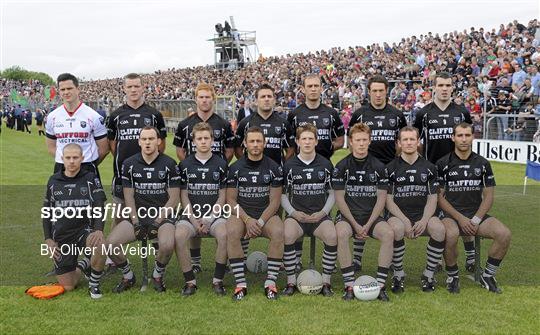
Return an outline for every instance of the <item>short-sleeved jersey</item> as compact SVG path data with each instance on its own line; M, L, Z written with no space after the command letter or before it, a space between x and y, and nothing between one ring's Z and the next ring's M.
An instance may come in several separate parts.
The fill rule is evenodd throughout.
M65 209L70 208L69 212L74 211L78 208L95 207L102 207L106 199L105 194L99 179L93 173L83 169L75 177L68 177L61 171L51 176L48 181L46 194L43 205L44 208L60 208ZM84 211L80 215L76 215L81 217L63 216L54 221L50 218L43 218L43 224L45 239L51 238L55 241L64 241L73 239L80 234L83 229L90 229L103 230L105 221L95 214Z
M190 155L179 164L180 183L180 188L187 191L189 200L192 206L196 204L202 206L206 204L214 205L218 199L220 190L226 187L227 177L227 162L216 154L212 154L211 158L204 163L198 160L195 155Z
M370 104L361 107L353 113L349 125L349 129L357 123L364 123L370 127L371 131L371 143L369 147L369 153L382 162L382 163L387 164L396 157L396 142L399 130L407 125L406 120L402 112L398 110L394 107L388 104L382 109L377 109Z
M420 131L420 137L423 142L423 156L434 164L443 156L454 150L454 144L451 138L454 126L463 122L472 124L470 114L465 107L456 104L452 102L443 112L433 101L420 110L417 114L413 125Z
M364 159L355 158L351 153L338 163L333 171L332 180L332 184L335 190L345 190L345 201L355 219L360 222L369 219L377 200L377 190L388 190L388 178L385 165L369 153Z
M149 165L143 158L142 154L138 153L124 161L122 168L122 183L124 188L133 188L134 192L135 204L137 208L143 207L147 209L163 207L167 202L169 198L168 191L169 188L180 188L180 178L177 171L176 163L171 157L160 153Z
M230 123L220 116L215 113L214 112L206 122L210 125L213 131L214 140L212 146L212 152L225 159L225 148L232 148L234 144L234 135ZM186 152L186 156L196 152L196 148L193 142L192 135L193 128L197 123L204 122L197 113L179 122L173 143L177 147L183 148Z
M160 136L163 140L167 137L167 132L162 114L154 108L145 103L138 108L134 109L125 103L108 116L106 124L107 128L107 139L116 141L116 148L114 156L113 169L115 178L120 178L122 164L124 160L140 152L140 148L138 141L140 133L143 127L148 126L155 127L160 132Z
M107 137L107 132L104 118L91 108L82 102L74 113L68 113L64 105L57 108L48 115L46 121L45 132L48 139L56 140L56 147L55 162L63 164L62 157L63 148L68 144L73 143L80 145L83 151L84 162L92 162L98 159L99 155L96 140Z
M411 165L400 157L396 158L386 166L389 179L389 194L393 195L395 203L400 209L413 223L421 219L429 195L437 193L438 185L437 173L435 165L431 163L420 155L417 160Z
M332 140L339 137L344 136L344 127L338 112L332 108L321 103L316 109L310 109L306 104L302 104L288 114L287 119L292 128L292 133L295 134L297 128L308 123L315 125L318 131L318 144L316 148L316 152L329 160L333 153Z
M301 211L309 215L322 210L328 197L328 193L331 188L331 181L333 169L332 163L327 159L318 153L315 158L310 164L306 164L296 155L285 162L283 175L285 184L284 193L287 193L290 203L295 210Z
M272 112L270 116L265 120L259 113L252 114L241 120L236 131L235 142L235 147L242 147L246 132L250 127L255 126L259 127L263 130L266 141L264 152L264 154L272 159L280 165L282 165L285 157L284 158L283 150L294 145L294 134L292 133L292 129L288 121L279 116L276 112Z
M258 219L262 214L270 202L270 189L275 188L282 187L283 179L282 168L278 164L268 157L264 156L262 160L256 161L250 160L245 154L229 168L227 183L227 188L237 188L238 193L237 198L237 203L250 217Z
M456 210L467 217L472 218L480 206L482 199L482 192L485 187L493 187L496 185L495 180L491 166L488 160L474 152L465 160L460 159L453 151L451 153L441 158L437 163L439 185L445 189L445 197Z

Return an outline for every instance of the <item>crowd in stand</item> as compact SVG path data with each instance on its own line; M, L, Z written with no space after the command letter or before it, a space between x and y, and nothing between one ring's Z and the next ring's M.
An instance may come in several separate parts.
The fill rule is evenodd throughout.
M366 101L366 79L375 74L382 74L394 84L389 96L389 102L412 118L415 112L431 100L430 84L437 72L443 71L450 72L454 77L456 102L464 104L474 117L477 129L481 132L483 113L512 113L518 115L526 113L540 115L540 108L537 103L540 92L540 24L535 18L526 24L515 21L490 30L472 27L468 29L442 34L431 33L403 38L400 42L341 48L337 47L329 50L272 57L261 57L255 62L235 70L218 70L211 66L201 66L192 68L160 70L143 76L146 86L146 99L162 99L169 100L192 99L196 83L203 81L215 84L217 94L235 96L240 108L246 102L252 101L256 87L263 81L275 87L280 107L286 109L293 108L304 100L300 90L302 77L307 73L318 73L322 77L324 86L323 101L339 110L346 124L352 112ZM81 84L83 101L92 101L115 107L123 102L122 78L89 81ZM12 89L47 108L51 103L47 104L43 96L44 86L35 81L23 83L1 79L0 95L7 100ZM500 120L502 128L509 134L526 126L527 118L521 117L521 121L505 118Z

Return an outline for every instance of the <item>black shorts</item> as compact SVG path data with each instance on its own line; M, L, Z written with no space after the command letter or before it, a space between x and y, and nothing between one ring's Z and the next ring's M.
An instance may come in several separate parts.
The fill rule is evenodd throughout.
M89 171L93 173L101 180L99 172L97 165L97 161L93 161L95 162L86 162L81 164L81 170L84 170ZM62 171L64 168L64 164L56 162L54 166L54 171L52 172L56 173Z
M56 275L60 275L71 272L76 270L79 255L81 255L80 251L86 247L86 242L87 238L90 233L90 229L84 229L76 236L68 240L56 241L60 249L61 253L59 260L54 260L54 267Z
M43 121L36 121L36 125L38 126L42 126L43 125Z
M378 217L373 223L368 231L368 235L373 238L376 238L373 236L373 232L376 225L381 222L383 222L386 220L382 217ZM338 223L339 221L343 221L348 223L349 225L350 223L342 214L338 212L336 215L335 222ZM366 224L369 219L369 217L367 218L363 218L359 221L357 221L362 227ZM354 236L354 231L353 234Z
M291 216L287 216L286 219L290 218L298 222L298 223L302 230L304 235L312 237L314 232L319 226L322 222L329 220L332 221L332 219L327 215L326 214L319 222L315 223L305 223L299 222Z
M452 216L445 212L441 210L441 214L439 218L442 220L442 219L447 218L454 220L454 221L458 227L460 234L460 236L472 236L474 235L470 235L464 232L458 222ZM478 224L480 225L485 222L485 221L491 217L490 215L486 214L483 218L481 222ZM470 216L471 218L472 216L473 218L474 214ZM470 217L468 216L466 215L466 217Z

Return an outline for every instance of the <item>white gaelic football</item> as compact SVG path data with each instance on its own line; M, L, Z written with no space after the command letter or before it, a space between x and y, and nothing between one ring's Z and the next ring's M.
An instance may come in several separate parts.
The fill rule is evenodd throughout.
M322 289L323 284L323 280L321 274L313 269L308 269L303 271L298 275L297 282L297 286L299 291L304 294L309 295L316 295L320 293Z
M353 284L353 288L354 294L357 299L365 301L374 300L378 297L380 290L379 284L375 278L365 275L358 277Z
M260 251L255 251L248 255L246 262L247 270L253 273L259 273L266 272L268 267L268 263L266 254Z

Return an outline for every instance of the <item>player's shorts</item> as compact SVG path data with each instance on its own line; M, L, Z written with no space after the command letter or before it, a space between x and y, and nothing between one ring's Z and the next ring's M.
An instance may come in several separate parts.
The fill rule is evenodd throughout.
M81 170L84 170L89 171L93 173L99 178L101 183L101 180L98 167L97 166L97 161L93 161L95 162L85 162L81 164ZM54 166L54 171L52 172L56 173L62 171L64 167L64 165L65 164L56 162Z
M59 260L54 260L54 267L56 275L60 275L68 273L76 270L79 255L83 254L79 252L86 247L86 242L87 238L90 233L90 229L83 229L80 233L73 238L66 240L60 241L56 241L60 249L61 253Z
M188 227L191 233L190 238L198 237L202 237L196 232L194 225L189 221L188 217L183 215L180 219L176 221L176 225L177 227L182 226ZM213 221L210 225L209 231L209 235L214 236L215 238L216 233L216 229L221 225L225 224L226 223L226 219L222 218L218 218L213 220Z
M290 215L285 218L287 219L292 219L298 222L299 225L302 230L304 235L312 237L314 232L319 226L322 222L329 220L332 221L332 219L327 215L322 218L319 222L315 223L305 223L299 222L291 216Z
M381 222L385 222L384 218L382 217L378 217L373 223L368 231L368 236L372 237L370 238L376 238L373 236L373 232L375 228L375 226ZM341 221L347 222L349 225L350 223L342 214L338 212L336 215L335 219L335 223L337 223ZM359 225L363 226L362 227L366 224L369 219L369 217L367 218L363 218L359 221L357 221Z
M440 219L449 218L453 220L458 227L460 234L460 236L473 236L464 232L461 227L458 223L452 216L445 212L441 210L441 214ZM491 217L490 215L486 214L483 218L481 222L478 224L480 225L485 222L485 221ZM466 217L472 217L475 215L473 214L471 215L466 215Z

